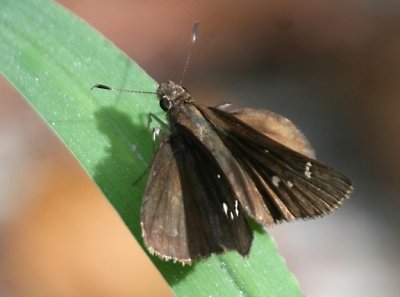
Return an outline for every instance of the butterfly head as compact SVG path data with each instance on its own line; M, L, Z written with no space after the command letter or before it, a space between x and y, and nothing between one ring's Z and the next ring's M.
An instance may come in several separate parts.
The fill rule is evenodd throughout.
M190 93L183 87L179 84L176 83L172 81L168 81L161 83L157 91L157 96L158 96L160 100L160 104L161 108L165 111L167 111L173 107L176 103L186 101L190 101L191 97Z

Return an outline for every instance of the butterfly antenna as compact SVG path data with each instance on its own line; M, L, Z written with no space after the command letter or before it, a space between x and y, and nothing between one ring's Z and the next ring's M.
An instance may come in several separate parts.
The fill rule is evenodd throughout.
M193 49L196 39L198 30L198 26L199 24L197 21L194 25L192 39L191 47L186 60L183 72L181 77L180 84L181 85L182 85L184 77L191 59Z
M126 89L122 89L110 87L102 84L94 84L96 85L92 86L90 90L92 90L96 88L104 89L114 91L124 92L137 93L153 94L157 94L156 92L142 91L130 90Z

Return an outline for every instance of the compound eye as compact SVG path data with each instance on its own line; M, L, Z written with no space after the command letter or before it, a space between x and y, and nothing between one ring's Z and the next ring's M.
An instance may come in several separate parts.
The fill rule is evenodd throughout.
M168 111L171 107L172 105L171 100L170 100L167 98L162 98L160 101L160 106L164 111Z

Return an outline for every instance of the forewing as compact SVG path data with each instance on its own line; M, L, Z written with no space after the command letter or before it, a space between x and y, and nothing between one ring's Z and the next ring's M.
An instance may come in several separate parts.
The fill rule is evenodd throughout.
M248 224L243 210L227 178L213 157L191 133L182 127L180 135L171 135L162 145L154 161L145 193L142 208L142 222L143 236L148 249L163 258L172 259L183 262L192 262L198 255L205 257L228 250L236 250L242 255L248 255L252 240L252 232Z
M283 116L264 109L248 108L237 109L228 103L223 105L217 107L217 108L232 114L243 122L265 135L286 146L311 158L315 158L315 153L305 136L290 120Z
M291 220L297 218L309 218L322 215L340 206L342 200L348 197L352 189L351 181L345 175L334 169L303 154L299 153L267 136L241 120L232 113L215 108L198 107L214 126L223 141L251 180L262 196L264 202L275 222Z

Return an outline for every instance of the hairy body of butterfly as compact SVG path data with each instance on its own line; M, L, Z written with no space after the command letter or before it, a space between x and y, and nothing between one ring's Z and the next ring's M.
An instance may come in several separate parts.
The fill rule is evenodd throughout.
M220 253L230 250L235 250L243 256L248 255L253 238L252 231L247 221L246 214L253 218L264 227L278 222L317 217L323 215L340 206L343 200L349 197L352 187L351 181L340 172L314 159L314 152L301 132L286 118L265 110L249 108L233 109L229 104L218 107L208 107L195 103L188 91L178 84L169 81L161 84L157 92L161 107L166 111L171 134L162 141L151 168L143 200L141 212L141 222L144 241L150 252L164 259L190 263L200 256L204 258L214 253Z

